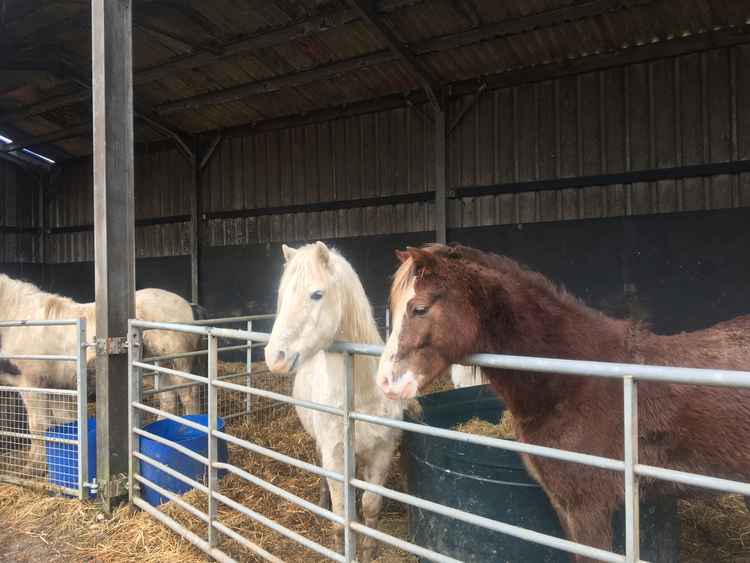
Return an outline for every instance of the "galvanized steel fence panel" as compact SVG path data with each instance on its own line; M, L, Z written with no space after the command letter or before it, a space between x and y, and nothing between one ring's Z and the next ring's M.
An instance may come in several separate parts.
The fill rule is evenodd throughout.
M474 435L360 413L353 410L354 382L351 374L354 355L380 356L384 347L376 345L337 342L328 351L344 354L347 374L344 391L345 403L342 409L295 399L291 397L217 380L215 362L208 362L211 367L207 384L214 390L209 392L209 427L203 427L179 417L143 405L140 401L142 379L137 371L150 366L138 361L132 345L139 343L142 330L163 329L207 335L210 346L218 337L266 344L270 336L265 333L183 324L160 323L130 320L131 357L130 386L131 481L130 500L218 561L233 561L217 544L219 532L242 544L255 554L269 561L279 560L264 549L228 528L216 519L216 500L331 560L349 563L356 560L356 534L368 536L417 556L441 562L456 562L453 558L357 523L354 502L357 489L374 493L405 504L528 541L602 561L633 563L639 562L639 477L646 477L750 496L750 484L639 464L638 459L637 428L637 387L640 380L677 383L750 388L750 372L641 365L482 354L470 356L464 363L481 367L543 372L563 377L569 375L622 379L624 394L624 459L620 460L496 438ZM356 478L354 451L354 421L378 424L408 431L622 472L625 480L626 551L623 555L490 519L367 482ZM344 417L344 473L334 472L252 443L216 429L216 390L220 388L230 388L247 394L265 396L293 405ZM138 472L139 461L157 465L171 475L175 472L137 451L137 437L144 434L137 421L143 411L161 415L210 434L209 458L204 461L208 469L206 484L191 482L193 486L209 495L208 515L184 503L172 493L163 495L205 521L209 530L205 540L140 498L135 481L149 486ZM215 456L216 440L225 440L242 448L343 483L345 492L345 508L343 515L337 515L251 475L230 463L218 462ZM218 493L218 469L224 469L282 498L344 527L344 554L336 553ZM163 439L164 444L179 450L175 444ZM177 474L185 483L193 480Z
M0 328L16 328L48 326L65 327L75 332L75 349L68 354L0 354L0 358L9 360L65 362L74 365L75 385L73 389L9 386L0 386L0 482L15 484L73 495L83 500L88 494L88 489L95 485L87 483L88 467L88 419L87 414L86 321L82 318L69 320L0 320ZM46 430L43 434L33 433L29 427L27 406L36 412L37 418L42 420ZM44 458L31 460L28 449L41 442L44 447ZM55 465L55 483L51 478L52 465ZM54 427L58 436L52 436L47 433ZM69 426L59 427L68 423L76 423L75 429Z

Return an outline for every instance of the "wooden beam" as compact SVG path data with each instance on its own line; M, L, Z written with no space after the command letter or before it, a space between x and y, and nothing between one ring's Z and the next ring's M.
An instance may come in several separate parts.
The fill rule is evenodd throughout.
M416 55L445 50L478 42L498 36L520 33L546 25L552 25L563 20L588 17L614 10L613 6L623 4L622 0L598 0L585 4L551 12L552 16L547 12L515 19L506 25L502 22L461 33L448 35L422 42L411 47L413 53L405 52L391 32L390 42L383 37L390 49L368 54L265 80L244 83L225 89L180 99L157 106L156 113L162 115L198 108L207 105L212 105L236 101L286 88L298 87L314 81L328 79L347 72L400 60L412 68L412 63L419 65L419 61ZM432 104L436 102L434 82L424 71L414 74ZM348 0L352 2L365 3L365 0ZM380 22L380 27L390 31ZM640 0L645 3L654 0ZM429 82L430 88L424 87Z
M200 279L201 221L200 217L201 209L201 168L199 158L199 144L197 138L194 141L194 157L191 162L190 218L190 260L191 302L196 305L200 303Z
M231 102L247 98L255 95L271 93L286 88L294 88L315 81L332 78L338 75L374 65L396 60L395 55L386 50L348 59L300 72L295 72L265 80L247 83L217 91L189 97L159 105L154 110L159 115L168 115L174 113L198 108L207 105L212 105Z
M486 84L482 83L477 90L473 98L460 112L451 123L447 130L446 134L449 138L453 132L461 123L472 109L478 104L481 98L482 94L486 88Z
M125 486L129 460L128 402L122 399L128 396L128 361L122 344L128 329L128 319L135 316L134 187L132 60L132 0L92 0L92 29L94 152L93 162L94 184L96 322L97 473L100 484L100 496L105 510L110 513L127 491Z
M207 165L210 161L216 150L221 143L223 139L221 132L218 132L213 138L200 159L199 170L203 170Z
M414 46L413 51L419 55L461 47L509 35L515 35L538 29L548 28L571 22L598 16L611 12L629 9L653 3L656 0L593 0L588 2L575 4L556 9L499 21L495 23L480 26L461 33L445 35L426 40Z
M359 16L398 58L424 90L432 105L439 110L440 106L438 95L438 85L431 73L417 58L408 45L401 40L383 21L376 12L373 3L368 0L347 0Z
M232 43L223 47L220 54L204 51L177 57L165 63L137 71L134 78L134 84L139 85L162 79L179 72L196 68L258 49L279 45L344 25L358 19L359 15L353 8L315 16L303 21L255 35ZM591 17L626 6L624 0L595 0L585 4L577 5L491 24L461 33L442 36L413 45L410 49L417 55L468 45L496 37L521 33L534 29L556 25L562 22ZM90 99L90 92L86 90L55 97L0 115L0 124L23 119L59 108L84 102ZM262 81L239 85L229 90L238 94L246 87L248 94L239 99L265 92ZM397 54L389 59L382 59L383 52L358 57L364 67L396 60ZM380 10L384 12L420 2L413 0L394 0L379 3ZM326 64L316 68L321 76L325 75ZM211 97L204 98L206 104L214 103ZM640 0L639 5L654 0ZM335 75L335 67L330 71ZM289 80L290 76L280 77ZM185 100L176 100L175 104Z

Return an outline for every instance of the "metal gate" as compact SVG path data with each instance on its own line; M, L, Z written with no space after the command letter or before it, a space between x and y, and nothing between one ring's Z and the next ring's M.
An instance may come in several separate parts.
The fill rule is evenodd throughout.
M75 331L75 349L56 355L18 354L0 354L0 358L16 361L21 360L39 362L62 362L69 365L76 384L73 389L30 387L0 386L0 481L74 495L82 499L86 496L88 468L88 421L87 412L86 319L69 320L30 320L0 321L0 328L14 328L24 330L30 327L62 327L66 330ZM32 431L29 425L29 410L33 411L38 426L44 427L42 433ZM33 445L43 448L44 456L30 461L29 454Z
M357 490L368 491L396 501L524 540L602 561L639 563L639 478L643 477L750 496L750 484L640 464L638 460L638 432L637 383L643 381L750 388L750 372L638 365L482 354L467 358L466 365L547 373L555 377L578 376L612 378L622 380L624 392L624 459L620 460L496 438L492 438L379 417L353 411L352 357L356 355L380 356L383 346L335 342L329 352L344 354L349 377L345 378L345 404L343 409L294 399L285 395L255 388L252 383L241 385L219 380L216 373L217 338L224 338L248 342L267 343L269 335L257 332L131 320L130 325L130 501L219 561L235 561L219 546L221 535L230 538L264 560L279 561L269 550L273 547L252 542L223 523L216 513L220 503L331 560L348 563L356 560L355 534L368 536L414 555L439 562L453 563L457 560L356 522L355 500ZM490 519L423 499L356 478L353 442L354 420L383 425L404 430L605 469L625 474L626 555L622 555ZM216 428L217 391L228 389L255 397L265 397L344 418L344 468L341 474L275 451ZM208 340L208 380L180 372L174 373L208 387L208 425L204 426L146 405L142 401L142 370L155 369L154 365L141 361L139 344L143 329L175 330L205 335ZM332 522L344 527L344 553L338 553L234 501L220 492L218 474L219 470L226 471ZM345 514L336 514L257 477L231 463L219 462L217 455L219 440L344 484ZM144 414L160 415L209 435L207 456L201 456L170 440L153 435L143 429L141 419ZM188 477L139 451L139 437L150 438L203 464L206 469L203 481ZM206 510L199 509L144 478L141 472L143 464L152 466L207 495ZM140 485L154 489L205 524L206 533L202 536L140 498Z

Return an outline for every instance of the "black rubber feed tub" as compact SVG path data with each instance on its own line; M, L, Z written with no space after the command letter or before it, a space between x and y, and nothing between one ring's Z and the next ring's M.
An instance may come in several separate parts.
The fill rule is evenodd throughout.
M406 432L403 439L403 455L405 459L409 494L500 521L555 536L564 537L556 514L544 492L528 473L519 455L508 451ZM458 521L409 506L409 533L416 543L457 559L471 563L505 562L520 563L554 563L571 561L566 553ZM433 426L449 429L474 417L497 423L500 419L504 407L487 385L432 394L419 399L423 409L423 418L420 422ZM658 505L641 504L641 559L652 561L678 561L679 529L675 499L663 499ZM623 515L621 510L615 517L615 550L622 553L624 544Z

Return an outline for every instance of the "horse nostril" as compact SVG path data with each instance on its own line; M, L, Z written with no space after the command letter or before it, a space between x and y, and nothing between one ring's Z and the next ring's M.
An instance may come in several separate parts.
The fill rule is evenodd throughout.
M277 361L281 361L280 362L285 360L285 352L281 351L279 351L277 355Z

